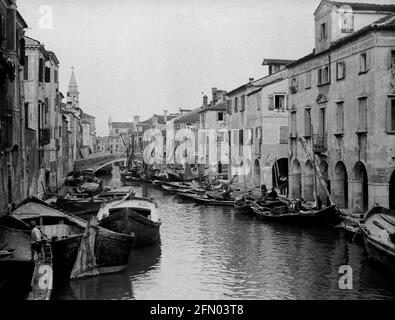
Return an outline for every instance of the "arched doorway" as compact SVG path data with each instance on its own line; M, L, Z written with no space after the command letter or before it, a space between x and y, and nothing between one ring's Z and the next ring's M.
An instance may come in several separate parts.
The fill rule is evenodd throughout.
M254 183L254 187L260 187L261 183L260 168L260 164L258 159L256 159L254 163L254 168L253 173L254 171L253 177Z
M293 162L291 167L292 169L291 173L289 175L290 194L291 198L296 199L300 199L301 197L301 184L302 186L301 177L301 169L299 161L295 159Z
M310 161L311 160L308 160L305 165L304 173L303 194L303 198L307 201L313 201L315 200L314 195L314 177L315 179L314 171L313 167Z
M391 176L389 184L389 209L395 211L395 170L394 170Z
M272 167L272 184L273 188L279 189L281 194L283 195L287 195L288 193L288 159L286 158L282 158L275 161Z
M353 186L352 203L352 207L355 211L364 212L368 209L368 201L369 203L368 194L368 178L366 169L364 164L360 161L355 164L353 171Z
M332 193L335 201L337 205L341 208L348 208L348 180L346 167L342 161L338 161L335 167L334 174L334 175L332 183Z

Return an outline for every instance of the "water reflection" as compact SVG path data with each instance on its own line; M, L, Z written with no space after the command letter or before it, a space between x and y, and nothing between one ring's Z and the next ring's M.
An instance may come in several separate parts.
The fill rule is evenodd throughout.
M250 216L240 214L232 208L203 206L181 200L157 187L142 183L134 183L137 194L151 197L158 202L162 221L161 232L161 243L156 246L134 250L127 268L124 273L89 279L85 282L74 282L72 292L65 292L56 296L61 299L73 298L92 299L373 299L393 299L395 291L394 276L371 264L366 258L363 247L350 243L335 229L304 227L269 223ZM353 290L341 290L338 285L339 277L339 266L349 264L353 269ZM118 170L113 170L112 176L108 177L107 184L117 185L120 180L114 180Z

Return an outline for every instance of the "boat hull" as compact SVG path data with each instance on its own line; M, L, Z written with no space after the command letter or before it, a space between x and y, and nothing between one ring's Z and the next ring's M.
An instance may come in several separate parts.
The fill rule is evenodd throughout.
M96 237L95 242L96 262L99 268L99 273L111 273L123 270L127 265L133 242L133 237L122 234L117 234L103 228L99 228ZM54 241L52 245L53 251L54 277L59 278L69 278L74 265L83 236L83 233L59 240Z
M386 268L392 271L395 271L395 253L390 251L381 244L370 237L363 231L362 232L363 240L365 249L369 259L374 262L385 267Z
M307 214L301 213L301 221L305 224L311 224L321 226L334 226L341 222L341 219L338 211L335 206L330 206L328 207L323 209L314 213L315 214Z
M135 238L133 246L138 247L152 244L157 243L160 239L160 222L153 222L152 220L148 219L129 208L125 208L113 213L109 216L102 219L100 225L105 228L119 233L128 234L134 234Z

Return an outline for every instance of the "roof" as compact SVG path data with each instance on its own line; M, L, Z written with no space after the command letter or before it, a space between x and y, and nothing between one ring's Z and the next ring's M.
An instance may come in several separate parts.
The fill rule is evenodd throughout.
M386 30L395 31L395 13L392 13L360 29L349 35L331 43L330 47L327 49L318 53L313 52L299 59L288 65L288 69L289 68L296 66L315 57L328 53L330 51L340 47L362 36L371 31L382 31Z
M127 129L132 128L134 128L134 126L133 122L111 122L112 127L115 128L121 129L123 128Z
M194 109L191 111L174 119L174 123L192 123L197 122L201 119L200 118L199 112L203 109L200 107L195 109Z
M228 96L233 94L239 91L246 89L247 87L250 83L245 83L247 84L244 84L228 92L227 93L226 95Z
M294 61L294 60L277 59L264 59L262 63L262 65L286 65Z
M337 7L348 6L350 6L353 10L360 11L395 11L395 5L391 4L385 4L371 3L351 2L334 1L328 0L323 0Z
M53 51L47 51L47 52L52 59L53 59L58 66L59 62L59 61L56 55Z
M17 17L20 22L21 22L22 26L24 29L28 28L28 26L26 22L18 10L17 13Z
M49 59L49 55L47 51L45 49L44 45L39 41L34 39L27 36L24 36L25 42L25 47L30 47L37 48L42 51L43 55L48 59Z
M210 106L205 107L198 112L200 113L208 111L227 111L228 107L228 101L225 101L218 104L212 105L208 105Z

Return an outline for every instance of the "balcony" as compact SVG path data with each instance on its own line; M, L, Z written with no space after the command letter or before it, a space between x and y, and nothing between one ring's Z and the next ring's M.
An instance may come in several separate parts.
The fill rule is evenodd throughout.
M40 129L40 133L39 142L40 145L46 145L50 143L50 129L48 128L44 129Z
M313 137L314 144L313 145L313 152L318 154L323 153L327 151L327 135L326 133L324 134L314 134Z

